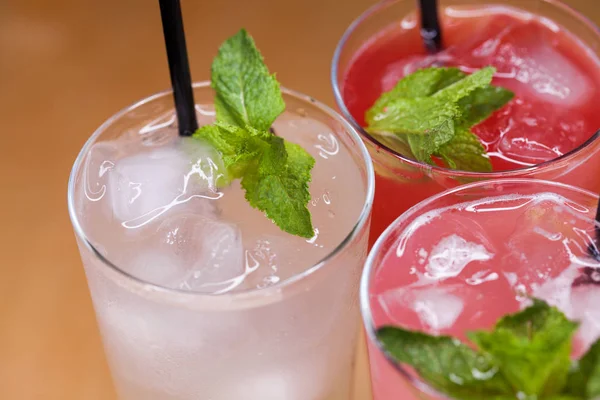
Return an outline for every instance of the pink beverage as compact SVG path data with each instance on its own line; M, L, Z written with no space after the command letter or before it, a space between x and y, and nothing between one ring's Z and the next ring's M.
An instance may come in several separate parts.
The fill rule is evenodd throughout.
M393 363L384 357L374 333L380 326L391 325L438 335L449 335L465 341L467 331L491 328L501 316L521 310L527 301L526 295L538 297L559 308L569 319L581 321L581 325L576 335L573 356L580 356L600 334L600 313L595 305L600 301L600 264L588 255L588 246L594 242L596 225L594 218L598 195L574 187L541 180L509 179L474 183L444 192L421 202L396 220L378 240L368 258L361 284L361 304L368 337L374 400L427 398L445 399L427 387L410 369Z
M448 170L442 167L426 165L401 155L362 129L362 133L373 156L376 169L376 192L371 235L371 242L401 213L418 202L445 189L467 181L505 177L533 177L560 181L596 191L600 186L589 172L600 168L600 159L590 160L600 146L595 139L600 122L594 99L600 95L600 37L594 25L574 11L556 1L542 0L508 1L441 1L441 22L443 30L444 51L433 55L427 53L422 43L419 20L413 0L384 1L366 12L348 30L337 48L332 71L332 78L338 104L345 115L360 127L366 126L365 113L383 93L392 89L400 79L420 69L435 66L457 67L468 74L488 65L497 69L493 84L514 91L515 99L473 129L487 150L494 173L480 173Z

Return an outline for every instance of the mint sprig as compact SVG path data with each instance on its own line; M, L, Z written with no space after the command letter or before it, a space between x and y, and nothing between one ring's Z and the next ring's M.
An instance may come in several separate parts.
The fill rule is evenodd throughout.
M215 105L218 121L242 127L250 126L260 131L267 131L273 122L285 109L285 104L281 95L280 86L274 75L270 74L253 40L246 31L242 29L235 35L223 43L211 66L211 84L216 93Z
M458 399L465 400L473 400L496 396L508 395L513 392L508 382L498 374L497 366L488 355L479 353L457 339L446 336L431 336L421 332L415 332L393 327L383 327L377 331L377 336L387 353L397 361L413 366L424 380L437 389ZM472 373L477 370L477 374Z
M584 399L594 399L600 397L600 340L594 343L583 357L574 364L568 374L566 386L563 392L567 395L573 396Z
M383 137L386 143L397 143L396 150L425 163L434 164L433 156L441 159L448 168L480 172L491 172L491 164L483 146L475 134L470 131L472 127L486 119L495 111L501 108L513 98L514 94L506 89L492 86L491 82L495 69L487 66L469 76L456 68L429 68L420 70L400 80L392 90L383 94L366 113L367 131L373 135Z
M243 29L223 43L212 65L211 85L215 91L216 124L201 127L195 134L194 138L206 141L221 155L227 173L217 184L228 184L235 179L241 179L241 184L246 193L245 197L252 206L260 210L284 231L310 239L314 234L310 213L307 207L310 197L308 186L315 161L302 147L286 141L270 132L269 128L285 107L278 81L269 72L252 38Z
M534 304L520 313L506 316L499 320L492 332L481 331L470 333L469 337L483 352L492 356L502 373L511 386L518 388L524 393L531 395L549 395L558 394L566 382L566 378L570 365L571 340L579 324L569 321L556 307L550 307L544 302L540 300L534 300Z
M593 344L586 354L577 362L571 362L569 357L573 336L578 327L578 323L568 320L563 313L541 300L534 299L531 306L517 313L501 318L492 330L471 332L468 337L478 349L449 336L433 336L396 327L383 327L377 331L377 336L387 354L398 362L411 365L427 383L439 391L457 400L503 399L538 400L591 400L600 397L600 340Z

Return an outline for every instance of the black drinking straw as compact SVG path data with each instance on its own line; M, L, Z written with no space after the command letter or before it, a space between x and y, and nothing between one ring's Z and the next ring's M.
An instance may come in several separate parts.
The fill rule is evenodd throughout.
M588 246L588 254L600 263L600 201L597 207L594 228L594 233ZM586 266L579 269L580 275L572 282L572 287L577 287L581 285L595 284L596 285L600 284L600 282L594 276L598 270L596 267Z
M421 36L425 46L429 52L434 53L440 51L442 48L442 33L439 19L439 15L437 3L437 0L419 0L421 20Z
M599 249L600 245L600 201L599 201L596 212L595 221L596 223L594 227L594 233L595 237L592 240L594 241L588 247L589 253L598 261L600 261L600 253Z
M195 104L191 82L191 77L185 39L181 9L179 0L159 0L164 35L171 79L173 89L174 99L180 136L191 136L198 128L195 110Z

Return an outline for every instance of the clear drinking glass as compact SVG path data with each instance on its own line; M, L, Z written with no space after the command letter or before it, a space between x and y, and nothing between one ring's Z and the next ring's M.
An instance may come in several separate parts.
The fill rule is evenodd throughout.
M331 69L331 80L337 105L342 114L362 136L373 159L376 176L376 188L370 239L371 244L396 217L418 202L441 191L463 183L486 179L527 177L557 181L596 191L600 188L600 183L590 171L597 171L600 167L600 159L597 155L600 148L599 132L595 133L583 144L571 151L550 161L517 169L486 173L465 172L425 164L403 156L365 131L348 109L344 95L344 76L355 59L356 54L364 44L383 34L385 29L408 20L407 16L415 16L417 2L413 0L384 0L368 9L350 25L340 40L334 54ZM600 55L600 35L597 26L575 10L557 0L439 0L439 7L491 5L509 6L524 10L559 24L582 42L594 55Z
M594 246L599 225L594 219L599 195L582 189L560 183L531 179L501 179L472 183L448 190L419 203L407 211L389 226L370 252L362 278L360 292L361 308L367 335L374 400L403 399L450 399L437 392L420 378L411 367L400 364L387 357L376 335L377 328L390 325L437 335L448 335L466 341L466 332L491 328L502 315L516 312L524 306L530 294L560 308L570 319L581 321L581 326L575 337L572 356L579 357L600 334L600 315L594 309L600 298L600 287L594 278L600 269L600 263L590 256L588 248Z
M72 169L68 192L69 211L76 235L110 369L120 398L124 400L178 399L247 400L264 399L345 400L351 397L353 367L359 328L358 285L366 254L374 181L374 177L370 156L354 128L332 110L311 98L282 88L287 114L318 122L327 129L322 135L334 135L339 145L346 148L360 173L355 185L360 215L337 247L314 265L307 265L302 272L266 288L212 295L165 287L140 278L106 257L102 243L94 243L89 234L94 225L102 222L97 215L91 215L88 192L101 193L106 187L90 187L86 180L86 168L92 147L96 144L115 139L127 133L141 134L146 126L160 116L173 115L172 93L168 91L151 96L119 112L103 124L84 145ZM197 104L212 106L214 95L209 82L194 84L194 93ZM174 124L174 118L166 118L167 124Z

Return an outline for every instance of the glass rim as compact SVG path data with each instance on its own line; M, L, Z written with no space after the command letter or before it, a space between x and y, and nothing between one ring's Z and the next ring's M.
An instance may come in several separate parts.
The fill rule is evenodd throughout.
M226 306L233 301L248 301L256 297L263 297L282 290L300 282L322 269L329 261L337 256L349 246L363 229L370 216L374 195L374 182L375 178L373 164L369 153L359 134L342 116L326 105L307 95L282 87L282 93L304 102L315 105L319 110L341 124L345 132L358 143L352 149L358 148L358 153L362 158L365 164L367 182L363 206L355 224L341 242L319 261L298 273L274 285L260 289L256 288L239 292L228 292L217 295L171 288L145 281L121 268L102 255L99 251L89 240L77 216L75 202L75 185L76 177L88 152L103 132L117 120L140 107L157 99L172 95L172 89L164 90L144 98L120 110L100 125L87 140L79 152L71 170L69 177L67 198L69 214L76 236L108 270L114 272L130 286L132 291L150 292L169 297L176 297L178 301L201 299L214 304L220 303ZM210 88L210 81L193 82L193 89L205 89Z
M383 355L387 363L408 380L410 384L415 386L423 392L449 399L447 395L440 392L432 387L419 376L408 372L402 364L394 360L384 349L381 343L376 336L376 326L372 315L369 288L372 273L374 273L378 265L376 261L385 242L395 234L398 226L413 219L420 214L421 210L442 198L456 193L470 190L476 188L501 184L516 184L541 185L547 187L566 189L568 191L599 199L599 195L591 191L564 183L538 179L520 178L504 178L479 181L455 187L434 195L418 203L402 214L391 223L379 237L368 254L361 277L359 289L359 299L361 315L365 329L367 340L374 344L378 352Z
M341 91L337 76L340 71L340 58L348 40L361 25L365 21L385 7L400 2L407 2L413 0L381 0L367 9L349 25L336 46L333 56L330 69L330 78L335 100L341 114L365 140L378 147L398 160L411 166L451 176L459 176L467 178L477 178L492 179L512 176L547 169L557 164L573 157L582 150L588 147L600 138L600 127L582 144L558 157L536 164L508 170L487 172L475 172L451 169L418 161L405 156L376 139L358 124L346 106ZM593 31L600 39L600 27L587 17L573 7L558 0L535 0L542 3L547 3L573 16ZM492 5L494 0L489 0Z

